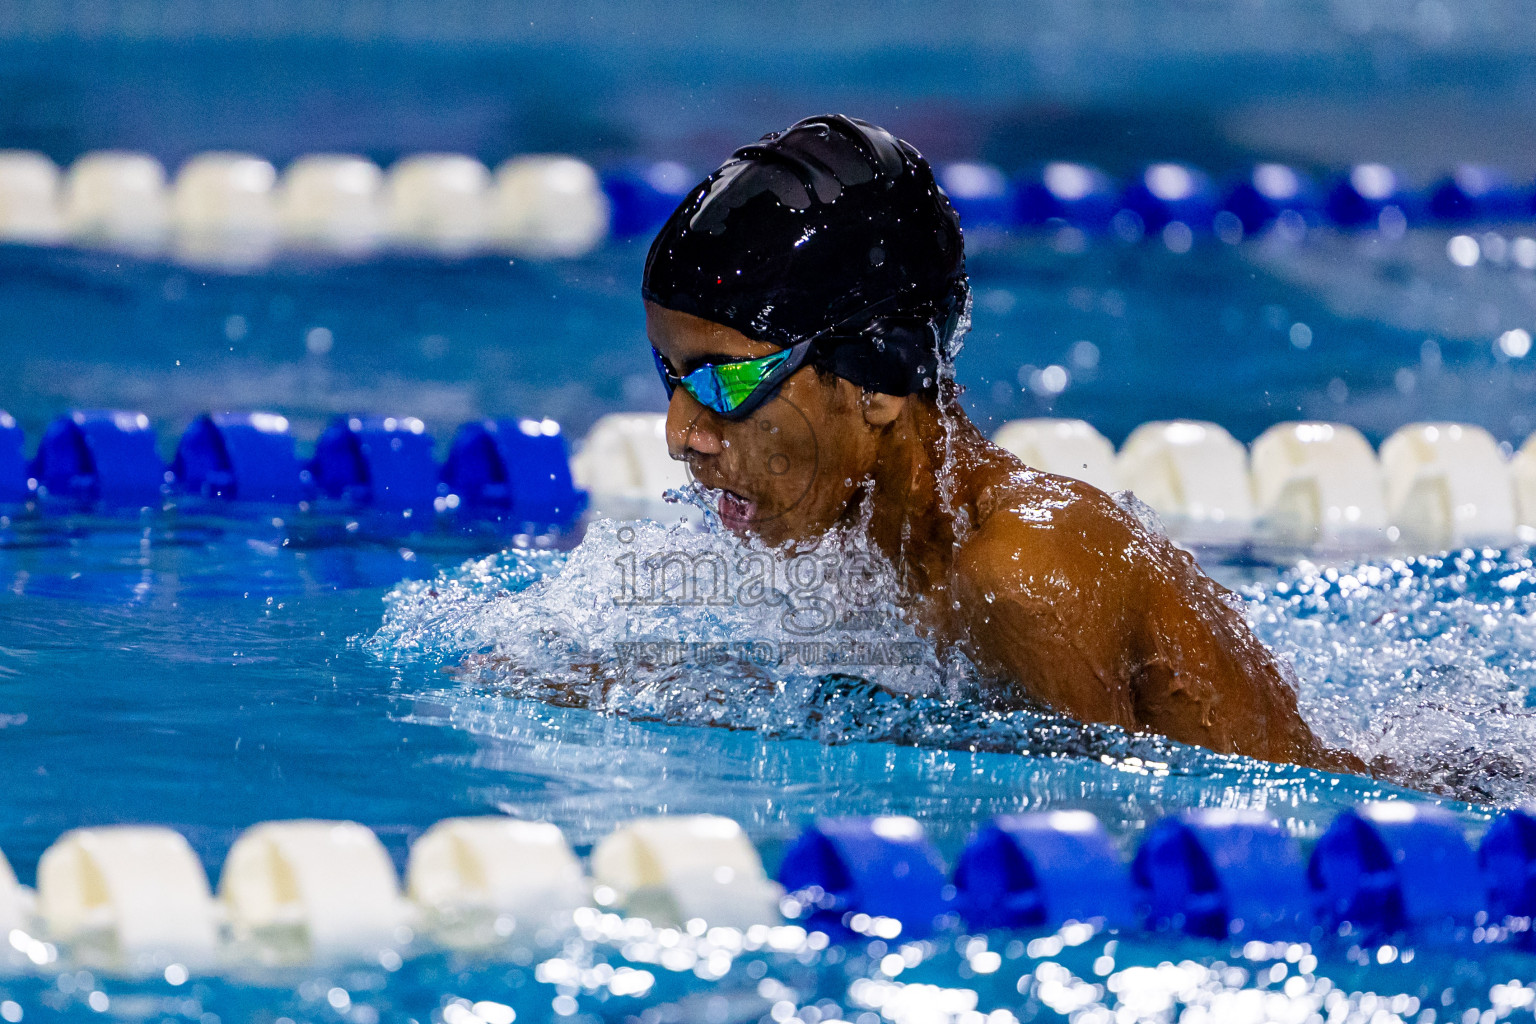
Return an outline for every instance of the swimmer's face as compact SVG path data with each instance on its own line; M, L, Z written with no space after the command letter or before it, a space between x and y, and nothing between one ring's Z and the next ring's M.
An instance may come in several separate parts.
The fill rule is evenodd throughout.
M743 420L728 420L706 407L680 386L671 396L666 425L670 456L686 463L700 484L727 492L720 502L721 521L738 535L754 534L771 544L814 537L826 531L847 511L859 484L874 470L879 430L866 421L864 390L840 378L824 378L808 365L791 374L774 395ZM686 374L701 365L758 358L780 350L776 345L753 340L728 327L647 302L648 338L675 373Z

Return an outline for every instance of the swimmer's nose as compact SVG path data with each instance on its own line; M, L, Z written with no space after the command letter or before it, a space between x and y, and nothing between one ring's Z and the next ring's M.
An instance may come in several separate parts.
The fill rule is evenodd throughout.
M669 405L666 422L666 437L670 458L680 461L687 461L691 455L716 455L723 451L723 437L719 427L719 418L680 387L674 392Z

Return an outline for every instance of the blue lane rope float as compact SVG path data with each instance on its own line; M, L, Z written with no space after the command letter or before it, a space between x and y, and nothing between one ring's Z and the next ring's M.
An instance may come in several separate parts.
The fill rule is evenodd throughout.
M295 504L304 499L305 493L300 467L286 418L273 413L215 413L199 417L181 438L172 467L174 478L187 493L226 500Z
M1067 224L1095 234L1107 230L1117 212L1135 213L1148 235L1177 220L1197 233L1221 226L1215 215L1226 211L1237 217L1246 236L1261 232L1289 211L1311 226L1328 223L1345 228L1383 227L1382 214L1391 207L1404 219L1400 223L1459 224L1530 220L1536 217L1536 189L1495 168L1465 163L1424 191L1416 191L1400 171L1382 164L1363 163L1330 175L1325 189L1304 170L1276 163L1259 163L1237 175L1223 191L1206 171L1188 164L1169 162L1149 164L1124 184L1089 164L1053 160L1011 177L988 163L965 161L938 165L935 173L969 230L1005 230ZM628 163L604 172L603 183L613 209L613 235L620 238L642 236L654 231L693 185L693 176L678 163Z
M1493 167L1464 163L1426 188L1416 187L1394 168L1370 162L1326 173L1326 189L1319 189L1301 169L1263 162L1236 175L1224 168L1221 176L1230 186L1219 192L1207 170L1171 161L1147 165L1122 183L1087 164L1052 160L1014 175L978 160L934 165L936 174L970 231L988 233L1067 227L1101 235L1113 226L1125 241L1161 233L1170 223L1185 227L1161 239L1176 251L1186 251L1194 233L1212 231L1230 244L1278 222L1295 228L1294 214L1306 225L1400 232L1409 225L1465 225L1536 221L1533 184ZM535 258L581 256L606 238L647 240L698 183L694 171L671 160L629 160L606 168L596 179L603 195L590 188L563 208L568 221L555 214L526 240L525 254ZM177 232L194 239L201 228L169 218L138 241L152 249ZM529 200L544 187L527 174L498 173L498 188ZM379 245L368 252L414 252L417 246L405 239L375 233L376 225L357 228ZM275 247L289 244L308 249L316 240L291 224L281 224L269 241ZM447 212L426 215L418 227L426 236L455 235L453 225L432 223ZM90 247L104 240L84 231L70 236L70 243ZM228 159L209 154L188 163L213 170ZM293 163L302 177L326 162L301 158ZM591 170L572 158L556 163L582 169L581 179L591 185ZM530 169L529 158L514 158L502 167ZM346 240L333 238L328 243L356 257ZM243 266L246 258L231 241L233 265ZM153 158L128 156L133 166L154 165ZM604 208L603 226L591 223L596 205ZM573 245L565 228L577 228L582 240ZM464 254L451 248L442 255L453 260ZM219 262L219 251L198 256ZM489 240L480 237L469 248L477 249ZM163 182L151 193L165 195Z
M802 923L846 942L872 933L850 925L860 915L902 921L902 936L926 936L954 909L969 928L1052 929L1070 921L1174 931L1211 939L1300 939L1336 931L1380 941L1405 932L1427 939L1456 938L1483 920L1514 921L1513 932L1536 911L1536 817L1529 811L1509 811L1487 832L1481 855L1482 869L1450 812L1430 805L1392 801L1343 811L1316 845L1309 863L1279 823L1258 813L1203 809L1164 819L1151 826L1129 867L1138 905L1133 913L1125 865L1092 816L1068 812L999 817L981 828L968 844L955 869L952 900L943 884L942 863L912 819L817 819L786 853L779 876Z
M156 450L156 436L147 417L141 413L117 411L78 411L55 419L45 430L28 471L42 496L114 506L158 505L165 480L165 468Z
M78 411L57 418L48 426L30 463L25 457L22 430L9 415L0 413L0 502L17 503L40 499L45 510L56 500L108 509L157 508L177 494L223 502L297 505L317 498L344 503L347 508L401 514L449 512L544 528L569 529L587 508L588 495L574 485L566 446L558 424L551 419L489 420L465 425L457 432L447 463L440 469L433 456L434 441L420 420L410 417L351 416L335 418L317 440L314 457L301 466L286 417L263 412L205 414L194 421L180 438L170 468L161 461L148 417L138 412Z
M1309 877L1317 895L1319 913L1326 924L1348 924L1371 934L1388 934L1410 928L1437 930L1469 926L1485 905L1485 894L1476 858L1452 815L1439 807L1401 802L1371 804L1342 812L1318 842L1309 865Z
M778 873L786 894L776 908L771 897L747 910L726 881L691 905L688 914L710 925L767 929L788 919L840 942L921 938L993 929L1051 933L1072 922L1120 929L1172 929L1226 945L1258 939L1360 943L1434 943L1489 920L1480 942L1529 943L1536 823L1531 811L1508 811L1494 822L1482 842L1481 870L1453 815L1432 805L1393 801L1344 810L1319 840L1311 861L1311 881L1321 905L1316 916L1306 913L1309 895L1296 846L1278 823L1255 812L1191 811L1152 824L1131 866L1144 906L1134 915L1126 867L1096 819L1086 812L1064 811L997 817L977 831L957 865L954 887L947 884L943 863L918 822L908 817L819 818L789 847ZM363 954L388 944L389 925L408 918L388 856L373 835L353 822L269 822L246 831L313 878L366 868L359 885L311 904L300 886L287 909L321 930L305 940L317 949L326 935ZM511 895L525 907L574 911L591 889L569 847L550 827L486 817L442 823L413 845L408 897L421 910L458 905L468 884L474 913L502 913L486 900L481 867L464 868L455 857L427 857L421 844L446 827L457 829L471 859L525 857L536 847L546 853ZM113 826L76 852L106 862L122 857L98 901L116 929L180 901L180 925L195 924L198 949L220 943L205 874L182 837L155 827ZM610 874L720 879L722 870L760 872L759 852L747 845L697 843L689 829L649 829L651 846L608 845ZM60 838L40 862L37 907L7 870L0 870L0 908L12 928L33 928L68 947L78 936L79 918L44 889L96 885L57 853L71 845L73 833ZM290 927L287 919L247 905L248 888L269 885L265 872L230 879L234 854L226 858L219 891L238 928ZM173 871L147 870L145 843L176 854L182 863ZM458 937L491 946L507 937L488 926ZM1485 884L1492 895L1493 919L1485 918Z
M651 235L661 226L699 180L697 175L688 167L675 161L633 161L610 168L601 175L601 184L610 204L610 231L615 238L625 239Z
M15 503L24 501L29 497L27 466L25 456L23 431L10 414L0 409L0 503Z
M1107 231L1118 205L1121 188L1116 181L1095 166L1057 160L1047 163L1020 177L1015 184L1015 221L1021 225L1036 227L1058 222L1096 233Z
M1448 223L1459 223L1518 218L1532 213L1529 196L1520 190L1508 175L1495 168L1469 164L1460 166L1450 175L1434 186L1427 199L1428 213L1436 220Z
M1237 217L1246 235L1259 234L1288 212L1301 217L1304 224L1317 222L1321 218L1322 198L1314 181L1302 171L1282 164L1267 163L1257 165L1235 182L1228 191L1222 207Z
M508 521L558 525L573 523L587 507L588 495L573 484L565 441L555 420L522 419L484 420L459 427L441 475L450 495L457 496L462 505L478 514Z
M1396 208L1407 222L1419 213L1420 205L1399 172L1380 164L1359 164L1334 179L1325 203L1325 209L1330 220L1342 227L1357 227L1374 226L1380 223L1382 214L1389 208Z
M1165 819L1153 826L1137 853L1131 870L1142 899L1149 927L1173 930L1210 938L1239 937L1244 939L1294 936L1304 929L1310 902L1301 855L1293 840L1274 821L1255 813L1208 809Z
M937 167L936 180L945 191L967 230L1000 230L1015 226L1017 215L1013 183L997 168L989 164L973 162L954 162Z
M408 417L368 417L344 416L334 418L317 440L315 454L305 468L314 487L325 497L343 500L356 507L400 512L411 511L430 513L438 496L438 467L433 457L434 440L419 419Z
M1085 811L1056 811L995 817L970 839L955 868L956 903L962 918L971 928L1056 928L1069 921L1100 922L1108 926L1130 925L1135 922L1129 873L1099 820Z
M942 861L919 823L908 817L822 818L806 829L786 853L777 878L801 910L800 918L806 926L845 940L878 927L874 919L891 919L901 922L900 935L919 938L932 934L938 919L952 911L953 897ZM858 929L860 914L870 923Z
M1148 166L1136 180L1131 183L1122 197L1121 206L1139 216L1147 235L1159 232L1172 223L1181 222L1193 231L1208 230L1219 208L1218 195L1212 179L1198 168L1178 163L1160 163Z
M1510 918L1536 919L1536 814L1527 809L1517 809L1505 813L1493 823L1485 835L1479 851L1479 862L1487 884L1490 915L1495 921Z

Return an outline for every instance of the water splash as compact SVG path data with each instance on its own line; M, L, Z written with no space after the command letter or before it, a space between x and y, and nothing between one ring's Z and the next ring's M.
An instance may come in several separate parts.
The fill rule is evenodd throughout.
M941 344L936 352L938 388L938 416L943 439L935 474L940 508L953 522L957 540L963 540L969 531L969 514L956 499L958 481L956 452L959 442L962 423L969 423L959 401L962 390L956 379L957 358L964 347L965 340L971 328L974 294L968 287L947 344Z
M521 695L564 696L586 705L634 712L634 700L649 701L662 717L675 717L690 699L724 699L737 691L778 695L836 673L853 672L884 690L912 694L943 693L954 674L918 636L893 600L895 577L888 563L851 532L836 532L815 545L782 550L738 542L719 530L602 520L591 525L582 544L567 555L544 554L535 559L518 550L476 561L432 581L404 584L388 597L385 625L369 644L393 656L425 654L445 660L460 655L462 674Z
M893 598L898 591L892 567L856 531L834 533L813 548L771 549L714 532L648 522L624 523L594 522L581 546L566 554L510 552L474 561L433 581L405 583L388 596L384 625L367 645L383 657L448 663L470 691L584 707L637 720L721 726L828 743L873 741L1049 756L1138 757L1155 764L1188 759L1192 750L1157 736L1134 736L1111 726L1086 726L1041 710L1001 710L987 706L974 668L958 652L942 655L917 633Z
M1250 619L1261 638L1295 666L1304 714L1324 741L1348 747L1368 760L1385 758L1412 784L1490 803L1516 803L1536 796L1536 710L1532 706L1532 683L1536 681L1536 570L1526 548L1506 552L1470 550L1439 556L1321 568L1304 562L1268 589L1248 592Z
M852 531L834 534L813 548L784 551L741 542L717 529L606 521L594 523L582 544L569 553L514 551L473 561L432 581L403 584L388 596L384 625L367 644L391 660L427 659L452 666L467 699L530 699L638 720L715 726L824 743L882 742L929 747L1145 763L1175 774L1210 775L1244 762L1154 736L1072 721L1042 709L1001 709L988 705L982 682L964 657L942 655L917 633L893 598L898 591L891 566ZM1245 593L1246 611L1260 637L1294 666L1303 713L1323 740L1391 765L1414 787L1481 802L1514 803L1536 795L1536 713L1529 697L1536 671L1536 570L1525 551L1322 568L1304 563L1272 586ZM707 510L708 496L682 495Z

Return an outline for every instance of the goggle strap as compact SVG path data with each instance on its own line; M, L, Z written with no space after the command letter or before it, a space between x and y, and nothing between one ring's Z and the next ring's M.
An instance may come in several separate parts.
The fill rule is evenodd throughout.
M652 345L651 350L656 369L662 379L669 398L674 394L677 387L681 380L673 374L658 350Z

